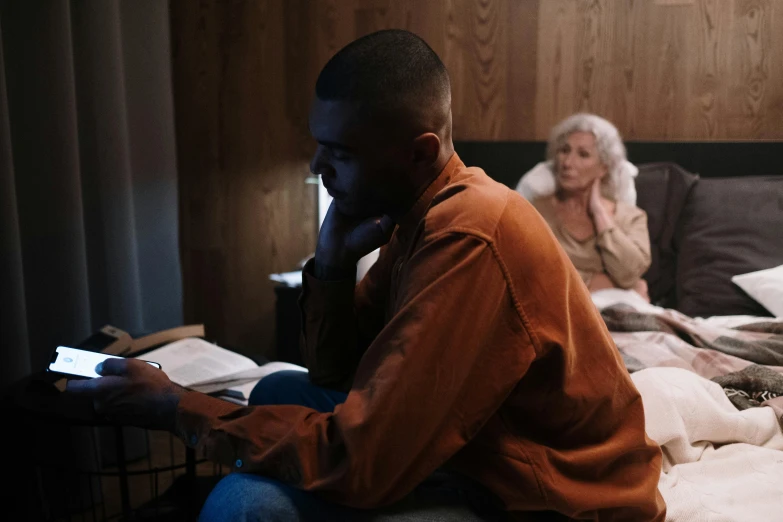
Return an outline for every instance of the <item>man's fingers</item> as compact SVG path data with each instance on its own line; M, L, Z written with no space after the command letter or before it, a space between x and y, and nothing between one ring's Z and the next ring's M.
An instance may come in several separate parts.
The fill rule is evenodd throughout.
M396 225L392 218L387 215L383 215L378 221L378 225L381 230L381 234L388 239L390 238L394 230Z
M119 358L109 358L96 366L96 373L103 376L123 376L128 374L128 360Z
M95 383L97 379L75 380L72 379L67 381L66 387L66 391L70 393L79 394L89 394L95 391L96 387Z
M116 387L122 383L124 379L120 377L112 376L81 380L68 380L66 387L66 391L70 393L93 396L104 393L108 390Z
M376 221L380 227L384 230L388 232L392 232L395 225L394 220L388 215L382 215L381 217L376 219Z
M348 247L355 252L361 257L386 244L390 239L396 225L391 218L387 216L381 216L367 219L355 227L351 233L348 240Z

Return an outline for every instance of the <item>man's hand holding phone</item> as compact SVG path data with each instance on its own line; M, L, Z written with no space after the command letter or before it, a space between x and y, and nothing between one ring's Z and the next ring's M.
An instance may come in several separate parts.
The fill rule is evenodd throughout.
M105 416L108 420L121 424L133 425L145 428L173 431L179 400L185 389L171 382L164 372L143 361L134 359L110 358L99 364L95 371L102 377L86 380L70 380L67 385L67 392L92 398L96 412Z

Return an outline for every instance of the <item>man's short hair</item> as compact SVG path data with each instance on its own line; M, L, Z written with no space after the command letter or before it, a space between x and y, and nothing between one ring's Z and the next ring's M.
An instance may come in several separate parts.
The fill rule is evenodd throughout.
M450 104L450 87L448 73L442 61L424 40L410 32L402 30L383 30L362 37L349 44L332 57L323 68L316 83L316 96L323 101L351 101L364 102L375 108L387 111L410 110L417 111L429 107L441 106Z

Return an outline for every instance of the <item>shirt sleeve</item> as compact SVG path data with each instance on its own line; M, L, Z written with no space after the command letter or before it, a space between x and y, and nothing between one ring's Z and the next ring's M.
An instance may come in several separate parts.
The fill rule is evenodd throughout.
M309 372L310 381L317 385L346 392L350 389L358 363L367 348L383 327L385 315L384 304L387 300L389 275L388 255L385 248L358 286L353 280L335 281L321 281L313 275L314 261L310 259L303 269L303 291L299 302L302 320L302 331L301 350L303 360Z
M596 241L605 270L612 281L620 288L630 288L649 268L651 260L649 234L647 224L647 216L641 209L635 208L632 215L626 224L621 225L616 223L599 234Z
M370 345L359 364L353 386L345 402L330 413L321 413L299 406L238 407L191 391L182 396L178 410L177 433L189 444L204 447L210 458L234 466L233 470L258 473L316 493L330 501L361 508L379 507L400 499L469 442L506 399L534 359L536 354L493 248L480 238L460 233L446 233L420 247L401 270L397 312Z

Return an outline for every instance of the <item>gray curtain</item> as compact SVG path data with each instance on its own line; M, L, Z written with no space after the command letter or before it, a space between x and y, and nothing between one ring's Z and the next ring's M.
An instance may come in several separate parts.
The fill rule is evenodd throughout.
M182 290L178 243L178 207L175 140L170 61L168 2L161 0L3 0L0 4L0 353L0 386L44 367L55 345L79 342L107 323L138 335L182 324Z

